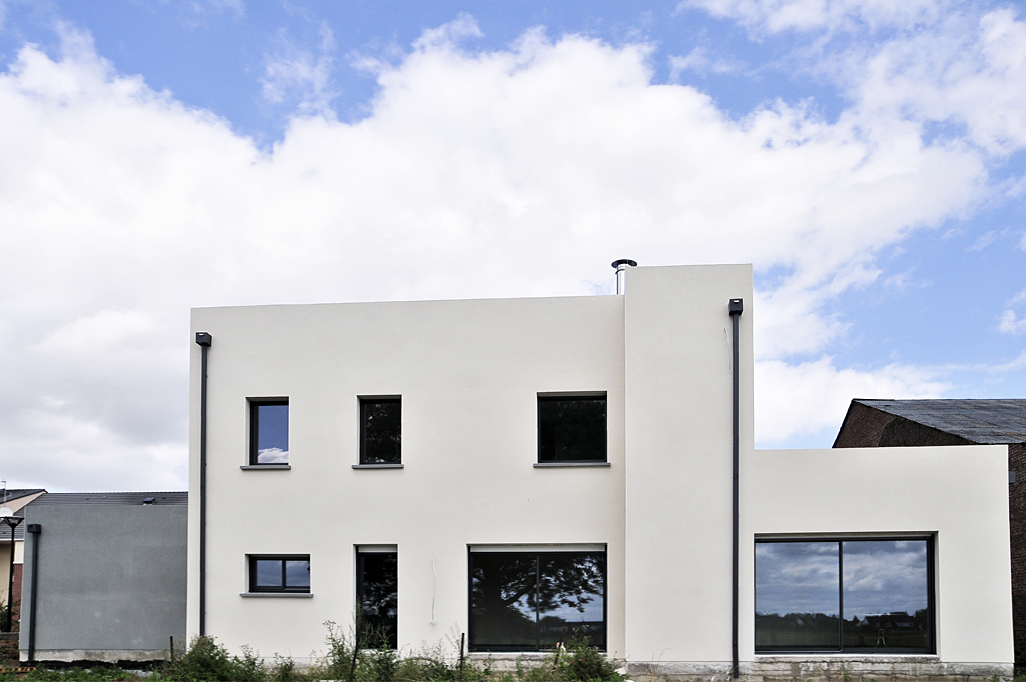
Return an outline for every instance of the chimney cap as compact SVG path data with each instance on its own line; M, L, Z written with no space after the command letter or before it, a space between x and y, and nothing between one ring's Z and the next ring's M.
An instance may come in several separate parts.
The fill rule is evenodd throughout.
M622 265L626 265L632 267L637 267L637 262L633 260L629 259L619 259L612 262L611 267L618 269Z

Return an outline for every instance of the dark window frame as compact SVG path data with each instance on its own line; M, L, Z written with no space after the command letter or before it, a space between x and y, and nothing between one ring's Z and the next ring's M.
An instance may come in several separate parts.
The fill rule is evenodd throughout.
M356 552L356 593L355 600L358 615L357 632L359 636L363 638L363 624L362 605L364 601L364 563L367 556L373 556L390 555L396 557L396 579L398 576L398 550L361 550L357 545ZM390 644L392 649L398 649L398 578L396 582L396 618L395 631L390 634ZM367 644L361 640L361 645Z
M916 534L912 535L861 535L755 538L755 544L788 543L835 543L838 547L838 610L838 647L832 648L769 646L757 644L757 613L752 608L756 619L753 623L754 652L758 655L791 654L837 654L852 653L890 655L909 655L926 654L931 655L936 653L936 585L935 581L936 559L935 550L936 534ZM868 649L864 647L844 648L844 542L861 542L926 541L928 644L927 648L878 648ZM756 559L753 551L753 608L757 601L758 592Z
M283 555L279 554L269 555L255 555L248 555L248 573L249 581L248 588L250 593L267 593L284 594L289 593L302 594L311 592L311 586L289 586L287 580L286 563L290 561L305 561L312 578L310 555ZM281 583L277 586L258 586L257 581L257 561L278 561L281 565Z
M590 392L586 393L554 394L537 393L536 409L537 413L536 427L537 431L537 449L536 462L542 464L604 463L608 463L609 448L608 443L608 398L606 392ZM602 449L602 457L589 459L542 459L543 446L542 404L546 402L558 402L560 401L602 401L605 405L603 424Z
M402 395L395 396L358 396L359 409L359 465L388 464L402 464L402 448L401 444L402 434ZM377 404L392 403L399 405L400 418L399 447L399 460L392 462L368 461L366 450L367 437L366 432L366 421L364 411L365 405Z
M520 551L515 549L501 550L475 551L468 545L467 556L468 596L468 624L467 641L468 651L479 652L518 652L551 651L555 648L541 648L540 643L540 629L536 614L536 648L526 648L518 646L490 645L479 646L475 644L474 592L473 559L474 555L533 555L536 559L536 590L541 581L541 555L602 554L602 643L598 650L604 652L608 651L608 548L588 550L530 550Z
M280 467L288 465L292 462L280 463L258 462L259 430L259 407L264 406L284 406L289 407L290 402L288 397L270 397L268 398L248 398L249 439L248 450L248 465L258 467ZM288 416L291 421L291 409ZM291 428L288 439L291 440Z

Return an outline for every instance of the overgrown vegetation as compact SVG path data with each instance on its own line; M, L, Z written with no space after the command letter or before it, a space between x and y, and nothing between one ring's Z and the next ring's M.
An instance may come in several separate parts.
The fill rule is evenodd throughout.
M405 653L381 645L385 640L381 633L364 633L368 641L358 642L353 629L346 633L335 622L324 623L327 629L325 654L316 665L300 671L292 658L275 654L272 663L266 665L257 652L243 646L240 656L232 655L212 637L195 638L184 652L175 651L173 659L153 670L148 679L154 682L303 682L317 680L337 680L347 682L621 682L625 679L615 671L615 665L596 649L579 640L572 641L569 646L539 659L519 658L513 670L495 670L490 660L471 660L464 655L462 641L451 638L432 647ZM26 674L0 673L0 682L19 680L46 682L113 682L136 679L136 675L116 667L38 669Z

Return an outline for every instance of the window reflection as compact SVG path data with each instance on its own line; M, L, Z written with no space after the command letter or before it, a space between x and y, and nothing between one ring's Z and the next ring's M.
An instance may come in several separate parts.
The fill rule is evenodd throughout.
M387 463L401 463L401 399L396 398L388 399L360 399L361 419L361 431L360 460L362 464Z
M590 645L605 649L605 554L600 552L502 553L471 553L471 647L476 650L529 650L553 648L561 642L568 642L575 636L586 638Z
M539 462L556 461L607 461L606 440L606 396L570 397L538 397L539 443Z
M757 543L756 550L756 646L778 648L837 648L839 633L839 543L805 542Z
M756 650L870 650L884 652L926 652L932 650L932 632L933 624L930 587L931 540L924 538L907 539L788 542L763 541L756 543Z
M847 541L843 542L844 560L844 649L924 649L930 646L930 634L927 540L903 540L899 541Z
M360 646L371 648L397 648L397 552L364 553L357 554L357 600L360 607Z
M289 436L288 403L283 402L256 402L251 404L251 464L289 464Z
M251 556L249 560L250 580L250 592L299 592L308 593L310 589L310 562L308 556L294 556L290 557L274 556Z

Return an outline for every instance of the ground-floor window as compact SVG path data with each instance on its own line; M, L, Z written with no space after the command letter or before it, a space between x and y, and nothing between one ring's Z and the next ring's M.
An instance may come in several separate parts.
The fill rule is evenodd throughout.
M602 650L606 649L606 557L604 551L551 551L529 552L507 551L471 551L470 556L470 649L480 651L518 651L550 649L578 638Z
M357 550L357 603L359 607L358 628L361 647L397 649L397 551L365 551Z
M933 543L931 537L894 537L810 540L757 540L755 550L756 599L755 644L757 652L801 652L930 653L934 652Z
M268 556L264 555L249 555L249 591L253 593L264 592L287 592L310 593L310 560L309 555Z

